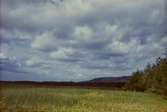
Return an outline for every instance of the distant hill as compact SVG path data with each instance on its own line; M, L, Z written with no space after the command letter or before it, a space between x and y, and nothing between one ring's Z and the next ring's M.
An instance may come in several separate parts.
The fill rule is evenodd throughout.
M91 80L78 82L64 82L48 81L44 81L40 82L36 81L0 81L0 88L3 85L18 85L22 87L26 86L35 87L33 86L42 87L55 87L53 88L58 87L76 87L89 88L93 88L110 89L121 89L127 82L130 78L129 76L124 76L120 77L106 77L96 78Z
M126 83L130 78L130 76L124 76L120 77L101 77L90 80L87 82L96 83Z

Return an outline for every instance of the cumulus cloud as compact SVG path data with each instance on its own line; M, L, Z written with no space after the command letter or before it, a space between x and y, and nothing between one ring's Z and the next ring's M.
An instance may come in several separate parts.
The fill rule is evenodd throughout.
M33 67L36 66L38 67L44 63L43 60L42 60L38 57L32 57L24 62L27 64L25 65Z
M127 45L127 44L117 41L113 42L110 46L109 44L109 49L111 49L111 52L115 54L123 54L121 53L125 54L128 53L130 49L129 48Z
M40 35L37 35L33 41L32 40L31 46L32 48L42 50L49 50L49 49L54 47L55 46L54 43L55 43L54 36L53 32L46 32Z
M4 53L0 53L0 59L6 59L7 57Z
M62 26L61 24L69 21L76 17L77 19L80 15L81 16L88 13L92 10L91 4L87 1L81 0L66 0L60 1L62 0L52 1L51 3L51 0L37 0L36 2L28 1L30 2L23 0L24 1L17 0L13 2L11 2L7 0L8 1L2 1L3 4L4 2L4 7L2 4L2 6L4 10L4 15L2 18L2 23L5 23L4 26L9 27L15 27L15 26L28 30L36 30L36 28L41 29L53 28L56 26Z
M70 48L61 48L56 51L51 52L49 55L50 58L57 59L66 59L75 52L74 49Z
M114 54L126 54L134 51L131 50L136 49L134 50L138 49L138 47L140 44L139 40L137 41L136 39L132 39L128 42L116 41L114 41L106 47L111 51L109 52L112 52Z
M4 42L10 41L13 40L24 40L31 39L31 35L33 34L27 32L16 30L18 29L10 30L4 29L0 29L0 36L1 34L0 40Z
M106 35L108 36L112 36L115 35L115 34L117 31L119 27L118 25L112 25L108 24L105 26L105 30L104 30Z
M148 63L154 62L157 57L164 56L166 53L167 44L166 19L166 11L165 0L158 0L154 1L150 0L139 0L141 1L130 0L57 0L1 0L2 7L0 35L1 48L0 59L4 60L7 59L9 60L3 64L3 69L8 68L19 70L32 72L33 76L29 74L30 78L24 75L23 76L29 79L37 79L37 77L45 77L41 80L83 80L90 79L95 77L129 75L138 68L141 69ZM15 67L14 68L15 62L19 63L23 66ZM11 57L16 57L15 59ZM20 78L12 76L15 78Z
M73 35L76 40L83 41L88 41L94 37L94 33L91 28L90 28L87 26L77 26L74 31Z
M0 63L0 71L16 72L24 72L20 70L21 64L22 63L17 62L16 57L11 57L11 58L6 56L2 53L1 52ZM2 73L1 75L3 75Z
M166 44L167 46L167 37L163 37L160 41L160 43L162 46L166 46L167 48Z

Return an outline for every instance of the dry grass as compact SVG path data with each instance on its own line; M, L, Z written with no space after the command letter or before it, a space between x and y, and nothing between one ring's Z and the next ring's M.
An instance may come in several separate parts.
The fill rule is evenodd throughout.
M70 88L36 88L38 87L30 88L21 88L17 87L11 88L1 89L0 104L0 111L3 112L167 112L167 101L162 98L159 96L152 94L136 92L117 91L103 90L80 89Z

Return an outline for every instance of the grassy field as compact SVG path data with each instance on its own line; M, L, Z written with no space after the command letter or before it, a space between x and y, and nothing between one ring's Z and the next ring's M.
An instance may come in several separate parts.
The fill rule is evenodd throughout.
M159 96L153 94L136 92L117 91L105 90L92 89L64 88L50 88L32 87L34 88L26 87L4 87L6 88L1 88L0 103L0 111L3 112L167 112L167 101L162 98Z

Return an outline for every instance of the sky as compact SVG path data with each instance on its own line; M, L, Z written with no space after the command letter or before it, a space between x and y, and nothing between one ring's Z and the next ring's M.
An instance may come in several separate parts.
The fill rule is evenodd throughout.
M164 57L167 53L167 16L165 13L167 10L167 4L166 0L0 0L1 4L0 29L0 80L7 80L11 81L18 80L47 81L78 81L89 80L98 77L124 76L129 75L138 69L143 69L149 63L154 63L157 57Z

